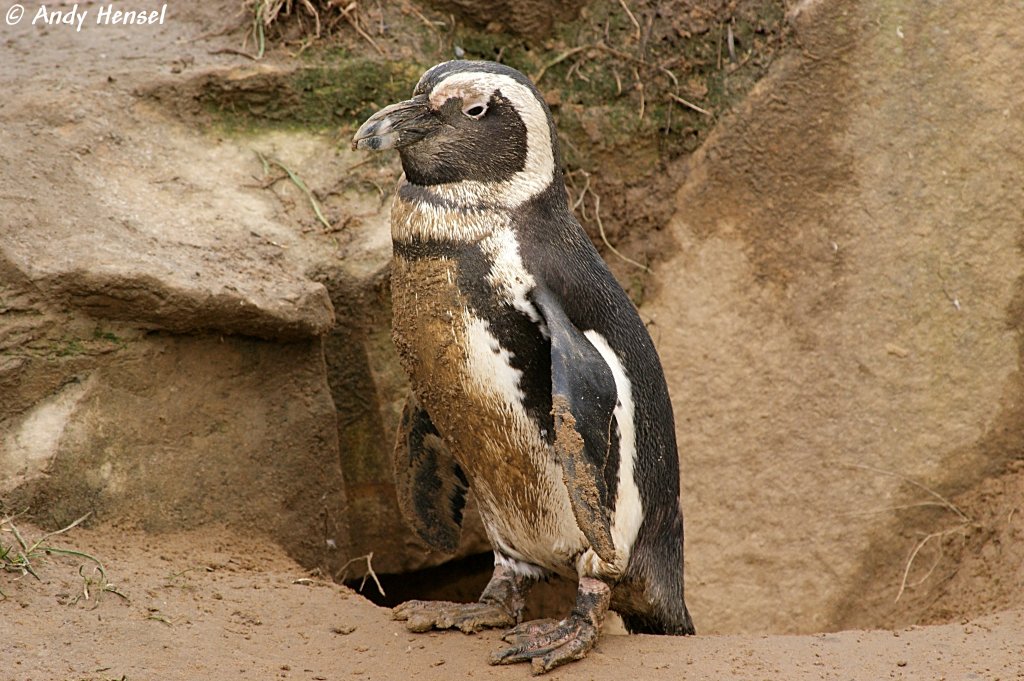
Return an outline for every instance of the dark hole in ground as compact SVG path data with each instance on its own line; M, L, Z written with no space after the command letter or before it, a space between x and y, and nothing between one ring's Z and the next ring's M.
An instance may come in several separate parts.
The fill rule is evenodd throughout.
M371 577L347 580L346 585L358 591L369 600L382 607L392 607L408 600L441 600L459 602L472 602L477 600L490 578L493 568L493 553L481 553L433 567L410 573L377 575L386 595L379 593ZM575 600L576 586L575 582L557 577L535 584L528 596L524 617L528 619L552 617L562 618L570 612Z

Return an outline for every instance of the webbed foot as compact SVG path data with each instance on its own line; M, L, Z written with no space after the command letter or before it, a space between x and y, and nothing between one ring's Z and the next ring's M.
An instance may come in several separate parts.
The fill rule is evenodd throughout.
M514 616L498 604L482 602L470 603L458 603L442 601L422 601L414 600L405 602L394 608L392 614L394 619L405 621L407 629L414 632L424 632L433 629L447 629L456 628L466 633L473 633L482 629L506 627L515 624Z
M591 578L581 578L576 603L572 613L562 621L540 620L523 623L508 631L503 638L513 646L491 653L489 664L510 664L530 660L533 675L542 674L569 662L583 658L595 645L599 637L601 625L611 600L610 586L599 580Z
M559 624L560 620L550 619L541 619L524 622L505 632L502 637L503 640L514 645L521 645L539 636L547 633Z
M525 602L525 593L532 584L532 580L516 573L504 566L497 565L489 582L477 603L458 603L442 601L409 601L396 606L392 612L394 619L406 622L407 629L414 632L424 632L433 629L447 629L456 628L466 633L473 633L482 629L508 627L518 624Z

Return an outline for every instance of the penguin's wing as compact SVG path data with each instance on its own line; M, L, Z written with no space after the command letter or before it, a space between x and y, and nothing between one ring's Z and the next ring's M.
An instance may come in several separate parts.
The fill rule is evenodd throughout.
M615 555L610 526L609 492L604 473L611 448L612 424L617 395L613 373L599 351L571 321L555 294L541 286L534 289L533 298L548 328L551 342L552 411L554 418L555 446L577 523L595 551L604 561L613 562Z
M426 412L419 404L414 395L410 395L405 405L399 426L393 456L398 501L403 515L419 537L433 548L452 554L458 548L468 485L468 480Z

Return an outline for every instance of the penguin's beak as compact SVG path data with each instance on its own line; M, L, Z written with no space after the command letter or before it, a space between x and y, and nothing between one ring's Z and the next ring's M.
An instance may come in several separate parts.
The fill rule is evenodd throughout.
M352 149L377 150L405 147L420 141L433 130L440 126L440 122L430 109L428 97L423 94L411 99L388 106L374 114L361 125L352 140Z

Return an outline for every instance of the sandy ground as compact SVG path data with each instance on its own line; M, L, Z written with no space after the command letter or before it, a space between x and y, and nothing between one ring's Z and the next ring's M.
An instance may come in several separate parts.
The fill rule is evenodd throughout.
M528 666L488 667L485 655L500 644L497 632L468 636L458 633L410 634L389 615L349 589L307 574L269 542L213 531L158 536L126 532L75 529L52 544L90 553L104 562L109 581L121 595L98 590L98 576L88 561L71 557L41 557L34 562L41 580L9 573L0 576L0 587L7 597L0 605L0 678L5 681L187 679L402 679L513 679L529 677ZM933 679L1024 679L1024 610L1015 610L954 624L889 631L853 631L805 636L701 636L686 638L606 635L586 660L550 674L551 679L769 679ZM35 529L21 528L27 539L40 536Z

